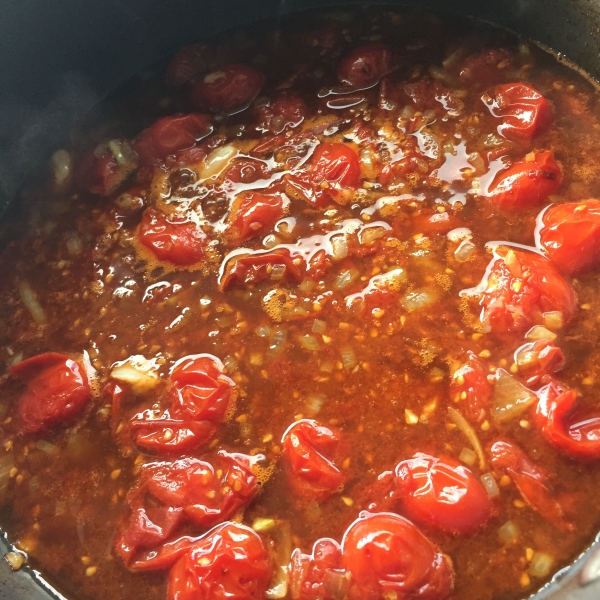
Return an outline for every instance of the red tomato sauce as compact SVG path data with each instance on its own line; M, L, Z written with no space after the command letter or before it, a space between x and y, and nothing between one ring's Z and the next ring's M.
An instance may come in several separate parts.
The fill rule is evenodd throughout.
M144 598L148 600L518 600L529 596L583 551L600 529L600 395L600 328L600 106L598 93L580 76L531 44L498 31L424 15L404 15L371 9L280 23L263 25L193 44L113 96L75 128L71 141L30 179L17 202L23 212L3 221L0 261L0 525L22 555L67 597L87 600Z

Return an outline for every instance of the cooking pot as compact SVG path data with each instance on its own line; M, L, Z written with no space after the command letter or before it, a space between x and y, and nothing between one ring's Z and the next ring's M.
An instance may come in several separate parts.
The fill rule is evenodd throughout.
M171 55L182 46L229 28L270 17L278 17L301 10L346 4L340 0L196 0L54 0L48 3L37 0L4 0L0 15L0 226L20 207L12 201L29 170L61 146L69 126L120 84L152 64ZM398 0L387 0L384 4L472 16L509 28L554 50L560 59L567 59L578 65L594 78L600 80L600 0ZM600 598L600 539L572 565L557 574L552 582L532 597L536 600L591 600ZM0 599L46 600L63 597L36 572L27 567L14 574L6 561L0 561ZM3 554L10 549L9 540L0 539L0 550Z

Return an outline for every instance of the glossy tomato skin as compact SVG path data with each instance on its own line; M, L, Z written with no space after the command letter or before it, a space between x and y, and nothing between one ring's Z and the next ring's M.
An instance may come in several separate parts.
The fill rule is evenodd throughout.
M578 396L576 391L564 389L558 382L553 381L536 392L539 399L535 415L536 423L550 444L563 451L566 455L575 460L587 461L600 459L600 414L581 409L578 405Z
M310 112L306 104L300 97L291 95L282 95L275 99L261 104L255 107L253 111L258 121L257 128L261 132L265 133L269 132L276 135L289 130L296 128L309 116Z
M562 180L562 174L560 166L554 159L551 150L529 154L524 160L517 162L498 174L488 189L487 195L500 209L516 211L529 209L543 203L548 197L556 192Z
M600 262L600 200L590 199L584 201L550 206L539 215L535 234L537 245L556 266L562 272L566 274L572 274L597 267Z
M498 247L479 288L465 292L478 295L482 307L481 320L487 329L497 333L527 331L532 325L542 323L544 312L561 311L565 323L575 315L577 307L577 296L572 287L546 258L534 252L517 248Z
M341 60L338 69L338 79L343 83L355 87L361 87L373 85L379 81L382 77L390 73L393 68L393 54L392 50L389 46L382 44L370 44L356 48Z
M545 98L535 89L523 83L511 83L498 86L494 89L492 97L486 95L482 96L482 100L486 105L492 115L502 119L502 123L498 127L498 133L508 140L525 143L529 142L533 136L546 130L552 121L552 113L549 105Z
M283 455L290 485L298 495L307 498L321 500L336 492L346 479L334 462L339 455L340 439L335 432L313 420L303 419L293 424L285 433L282 440L283 446Z
M410 518L418 523L453 534L472 534L489 520L493 509L493 504L481 484L467 467L451 459L441 459L418 452L413 458L400 462L396 467L397 491L404 513Z
M226 171L224 178L233 183L252 183L261 179L268 179L270 172L268 165L263 161L250 158L243 158L234 161L232 165Z
M247 526L228 522L214 528L199 539L192 547L172 568L169 576L167 600L262 600L267 589L270 573L268 553L259 535Z
M201 42L190 45L183 48L173 57L167 69L165 78L167 85L177 87L196 80L200 75L208 69L213 59L214 51L206 44Z
M373 514L363 511L357 520L352 523L344 534L342 545L343 565L351 575L352 581L349 597L364 600L375 600L395 591L397 599L442 600L448 596L453 589L454 575L450 560L423 535L416 526L406 519L393 513L381 513Z
M487 378L488 373L482 361L474 353L469 352L468 361L454 373L450 387L450 394L453 399L459 402L467 417L471 420L477 423L482 422L485 418L490 402L492 391L492 387Z
M209 73L196 83L192 91L192 100L196 106L205 107L216 112L234 112L245 109L259 92L265 82L265 75L254 68L241 64L229 64L215 71Z
M533 342L528 342L517 349L514 354L515 362L519 367L519 371L527 378L525 382L526 386L532 386L538 383L544 376L552 374L561 370L564 366L565 362L565 358L561 349L548 340L540 340Z
M185 357L176 362L169 377L174 385L170 397L170 404L173 410L179 415L186 416L195 420L203 420L218 423L222 421L230 405L232 393L236 386L233 380L223 374L224 366L218 358L209 354L200 354Z
M158 259L178 265L191 265L198 262L204 258L206 238L205 234L194 223L187 221L170 221L165 214L151 206L145 211L140 225L139 234L141 243L152 251Z
M548 475L545 470L531 461L523 451L513 443L505 441L497 441L489 449L490 460L495 469L504 471L511 477L525 501L535 510L561 530L568 531L574 531L574 526L565 519L565 512L559 501L552 492Z
M460 78L474 84L486 84L499 80L502 76L505 68L509 66L511 57L509 53L503 49L487 49L478 54L472 55L466 58L459 71Z
M58 353L46 353L32 357L14 365L10 369L11 373L23 381L27 387L19 399L18 418L21 429L27 433L37 433L71 421L79 414L91 400L91 389L86 371L80 363Z
M228 220L232 227L236 241L242 241L259 235L263 235L273 227L277 221L283 217L286 209L289 204L289 200L281 194L266 194L254 192L247 194L239 195L234 202Z
M138 137L135 143L135 150L144 164L163 160L168 156L191 148L202 139L209 135L212 131L211 119L208 115L194 113L164 117L158 120L150 127L144 130Z
M356 188L360 183L360 164L358 155L354 150L345 144L334 142L324 142L317 146L311 160L311 179L316 183L320 184L325 181L329 183L334 183L344 187Z

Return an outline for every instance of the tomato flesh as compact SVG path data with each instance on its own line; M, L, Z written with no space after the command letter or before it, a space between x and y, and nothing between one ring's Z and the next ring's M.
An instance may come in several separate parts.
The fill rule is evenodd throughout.
M459 402L467 417L475 422L482 422L485 418L489 405L492 392L492 387L487 378L487 372L483 363L474 353L470 352L468 361L455 372L452 379L450 390L451 396L455 401Z
M338 78L341 82L354 87L360 87L373 85L379 81L383 76L391 72L392 68L392 51L390 47L383 44L371 44L356 48L349 54L341 60L338 69Z
M230 223L237 234L236 239L242 241L263 234L274 226L276 222L284 216L285 208L289 205L289 201L284 196L277 194L250 193L237 198L232 207L229 218Z

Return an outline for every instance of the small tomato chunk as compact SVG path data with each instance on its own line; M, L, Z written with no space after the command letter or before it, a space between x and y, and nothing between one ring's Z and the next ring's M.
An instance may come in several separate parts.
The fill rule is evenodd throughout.
M600 201L593 199L588 200L551 206L541 213L536 230L537 245L557 267L560 271L566 274L572 274L596 267L600 262Z
M126 161L120 164L108 147L101 146L92 152L89 152L83 156L78 166L77 175L77 180L80 186L95 194L105 196L109 195L116 191L119 187L131 174L136 169L135 153L131 152L132 156L128 156Z
M201 74L207 70L214 54L211 48L206 43L195 43L181 49L173 58L169 64L167 69L165 78L167 85L177 87L196 80Z
M178 265L190 265L198 262L204 258L205 253L206 235L193 222L169 220L165 214L151 206L144 212L139 231L140 242L152 251L158 259Z
M272 101L268 101L259 105L254 108L254 112L258 120L257 129L265 133L269 132L276 135L299 126L309 115L309 109L303 100L297 96L283 95Z
M196 83L192 91L192 100L196 105L207 108L216 112L237 112L245 109L256 96L265 83L265 77L263 73L251 67L241 64L230 64L209 73Z
M280 194L249 193L238 196L233 204L228 220L231 226L231 232L237 241L242 241L265 233L273 227L278 220L282 218L289 203L287 198Z
M549 375L558 372L564 367L565 361L564 355L561 349L548 340L538 340L538 341L526 343L517 349L514 354L514 360L519 368L519 372L527 377L526 385L531 386L539 382L544 375Z
M447 532L457 534L472 534L487 522L491 515L493 506L491 500L481 484L468 468L450 459L440 459L418 452L413 458L399 463L396 467L397 491L402 506L408 517L417 522Z
M460 78L474 84L478 84L494 82L501 78L506 67L510 65L510 55L505 49L488 49L478 54L472 55L466 58L460 70Z
M492 392L492 387L487 378L488 373L482 361L473 353L469 351L469 357L466 363L459 368L454 374L450 386L450 394L453 400L459 402L461 407L469 419L478 423L484 420L489 405Z
M486 95L482 96L482 100L486 105L492 115L502 119L502 123L498 127L498 133L508 140L525 143L530 141L534 135L543 132L550 124L552 120L552 114L548 102L537 90L523 83L512 83L498 86L493 91L493 97Z
M206 445L215 434L217 429L216 425L208 421L194 421L187 419L170 418L168 412L155 418L152 411L144 411L133 418L130 422L129 426L134 435L133 440L138 447L153 453L164 455L174 455L184 453Z
M334 462L340 458L340 439L336 433L327 427L320 425L316 421L304 419L296 422L286 431L282 439L285 462L290 484L296 493L306 498L321 500L336 492L344 482L345 478Z
M363 511L357 520L352 523L345 533L342 544L343 565L351 575L351 587L348 598L382 598L394 592L397 598L427 600L442 600L448 596L453 588L454 574L451 562L415 525L403 517L390 513L373 514Z
M338 68L338 79L343 83L355 87L361 87L374 85L384 76L392 71L393 67L393 55L392 50L389 46L382 44L370 44L356 48L342 59Z
M242 600L258 600L264 597L269 580L270 568L268 552L259 535L247 526L231 522L227 522L216 527L201 537L184 556L180 558L170 571L167 595L167 600L211 600L215 599Z
M9 370L26 384L26 389L19 399L18 418L21 429L27 433L37 433L69 422L79 415L91 399L91 390L86 371L80 363L58 353L45 353L22 361L12 366Z
M465 293L479 295L482 308L481 320L487 329L497 333L527 331L532 325L542 323L544 312L560 311L565 322L569 321L575 314L577 306L577 296L570 283L563 278L548 260L534 252L508 247L498 247L480 286Z
M554 159L551 151L540 152L528 154L524 160L517 162L499 173L489 187L487 195L499 208L507 210L525 210L537 206L543 202L558 189L562 179L561 168Z

